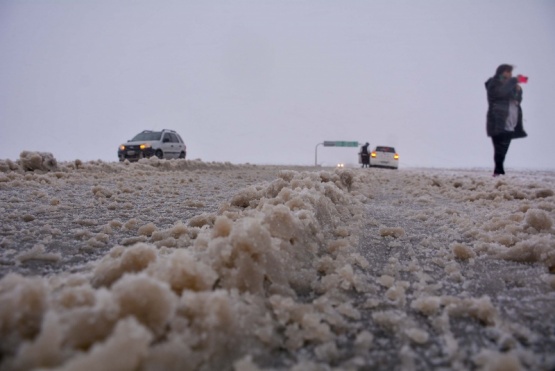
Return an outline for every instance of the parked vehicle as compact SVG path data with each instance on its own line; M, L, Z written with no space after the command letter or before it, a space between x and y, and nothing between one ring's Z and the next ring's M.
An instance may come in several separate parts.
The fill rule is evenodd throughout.
M398 169L399 163L399 156L396 152L394 147L382 146L377 146L374 151L371 152L370 157L370 167L383 167L395 169Z
M155 156L161 159L168 159L177 158L186 159L186 146L178 133L172 130L165 129L160 131L145 130L138 134L126 143L120 145L118 152L119 161L129 160L130 161L137 161L142 158L147 158Z

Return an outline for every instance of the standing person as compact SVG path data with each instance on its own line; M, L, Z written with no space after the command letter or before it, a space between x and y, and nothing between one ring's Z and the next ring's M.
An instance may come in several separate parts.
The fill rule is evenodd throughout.
M368 142L366 143L361 148L361 156L362 168L366 167L370 167L370 164L369 159L370 161L368 149L369 144Z
M512 139L527 137L527 135L523 128L523 124L521 104L522 100L522 88L518 83L519 79L512 77L513 66L506 64L502 64L497 69L495 75L488 80L485 84L487 92L488 103L487 122L487 135L492 138L494 150L494 157L495 167L493 175L494 177L505 174L504 167L504 161L510 144Z

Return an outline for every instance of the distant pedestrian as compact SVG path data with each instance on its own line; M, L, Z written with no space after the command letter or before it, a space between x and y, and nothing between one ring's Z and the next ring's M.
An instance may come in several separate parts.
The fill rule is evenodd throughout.
M368 150L369 143L368 142L366 143L361 148L361 153L360 151L362 166L362 168L366 167L370 167L370 158Z
M488 80L485 84L487 92L488 103L487 122L487 135L492 138L494 150L494 157L495 167L493 175L494 177L505 174L504 167L504 163L507 152L512 139L527 137L523 127L523 118L521 106L522 98L522 89L519 84L519 80L524 82L519 74L518 78L512 77L513 66L506 64L502 64L497 69L495 75Z

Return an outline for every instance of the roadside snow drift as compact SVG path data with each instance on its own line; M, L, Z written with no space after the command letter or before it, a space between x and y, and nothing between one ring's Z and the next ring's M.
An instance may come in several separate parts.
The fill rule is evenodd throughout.
M0 370L56 369L65 370L101 370L295 369L300 370L382 368L432 368L436 367L498 369L545 368L555 366L552 335L542 335L541 324L518 315L522 300L528 300L534 313L551 313L554 303L555 244L553 222L555 218L554 173L533 174L530 181L518 177L493 180L480 173L360 170L307 171L195 161L146 159L135 163L74 162L57 164L48 154L24 152L18 162L0 161L0 190L2 215L0 301ZM518 268L532 271L518 278L503 275ZM495 264L498 277L488 272Z

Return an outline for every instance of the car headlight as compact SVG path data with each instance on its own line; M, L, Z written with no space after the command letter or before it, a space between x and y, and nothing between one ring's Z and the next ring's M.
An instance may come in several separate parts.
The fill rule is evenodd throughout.
M126 147L124 145L120 145L119 149L123 151L123 149L124 151Z
M151 148L151 145L147 143L143 144L141 144L140 147L141 150L148 149L146 148Z

